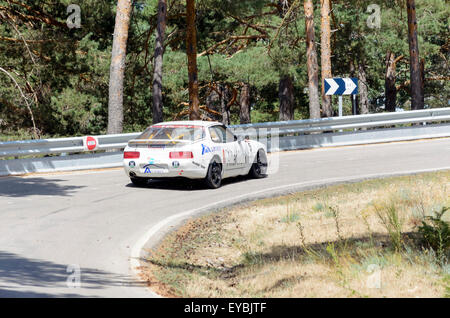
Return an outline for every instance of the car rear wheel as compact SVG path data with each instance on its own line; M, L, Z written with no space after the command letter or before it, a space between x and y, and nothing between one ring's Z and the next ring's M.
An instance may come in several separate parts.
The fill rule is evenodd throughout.
M255 161L252 165L250 169L249 176L253 178L263 178L267 176L266 174L267 170L267 157L264 151L265 150L259 150L255 159Z
M206 186L207 186L212 189L216 189L220 187L221 186L222 176L222 171L221 166L220 164L216 162L212 162L209 166L205 181Z
M148 184L148 180L147 178L131 177L130 179L132 183L136 186L144 186Z

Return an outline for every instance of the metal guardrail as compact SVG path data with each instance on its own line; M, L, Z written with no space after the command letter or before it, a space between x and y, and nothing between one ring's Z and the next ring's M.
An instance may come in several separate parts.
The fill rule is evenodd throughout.
M305 133L331 131L337 131L345 129L351 129L370 128L397 125L401 125L417 123L433 123L450 121L450 108L440 108L438 109L422 110L402 112L361 115L315 119L278 122L272 122L240 125L232 126L232 127L244 129L279 129L279 135L294 133ZM258 135L261 136L261 131Z
M450 108L435 109L390 113L386 113L304 120L248 124L229 126L238 135L243 135L268 141L268 151L280 151L320 147L349 145L443 137L450 137ZM21 141L0 142L0 175L18 175L33 172L44 172L116 167L120 166L122 161L121 152L111 152L111 151L124 148L129 140L137 137L139 133L93 136L96 141L95 152L87 152L87 144L86 137L79 137ZM34 158L14 159L8 158L25 156L39 156Z
M0 144L0 157L14 157L30 155L38 155L55 154L81 152L86 152L84 137L73 137L71 138L57 138L53 139L31 140L20 141L2 142ZM141 133L130 133L128 134L107 135L95 136L99 142L96 150L105 150L123 148L125 147L130 139L137 137Z

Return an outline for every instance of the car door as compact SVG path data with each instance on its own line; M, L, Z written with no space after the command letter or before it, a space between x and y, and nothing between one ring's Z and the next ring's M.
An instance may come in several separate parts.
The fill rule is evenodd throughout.
M222 157L223 163L224 177L227 177L239 175L240 170L241 168L238 164L238 153L236 143L234 136L230 136L227 132L226 127L222 125L218 125L210 127L210 132L211 136L219 136L219 138L212 138L212 141L220 144L222 148Z
M250 159L250 154L251 150L247 141L247 140L241 138L237 138L232 132L230 129L225 127L226 128L227 138L229 140L233 140L234 142L234 146L236 150L236 160L235 164L237 169L240 169L240 173L246 173L245 171L249 165Z

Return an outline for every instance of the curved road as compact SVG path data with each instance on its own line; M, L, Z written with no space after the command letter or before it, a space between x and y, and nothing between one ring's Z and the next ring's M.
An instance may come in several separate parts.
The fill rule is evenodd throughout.
M450 138L442 139L289 152L272 155L272 160L279 156L279 171L262 180L248 180L241 178L229 180L219 190L207 190L195 183L165 182L154 182L146 188L134 188L121 169L98 171L0 178L0 297L148 297L154 295L134 280L130 264L136 264L140 249L148 239L150 245L155 243L168 229L190 215L200 213L205 210L260 197L279 194L337 182L350 181L373 177L446 169L450 169ZM81 288L68 288L66 281L73 281L79 265Z

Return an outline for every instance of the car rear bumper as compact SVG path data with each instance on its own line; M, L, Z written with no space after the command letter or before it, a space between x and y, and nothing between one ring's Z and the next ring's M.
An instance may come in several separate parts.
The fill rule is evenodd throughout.
M183 177L193 179L200 179L206 177L207 169L204 165L191 160L183 159L175 161L177 163L170 162L163 164L153 165L147 164L131 159L125 159L123 162L124 169L127 176L131 177L154 178L170 178Z

